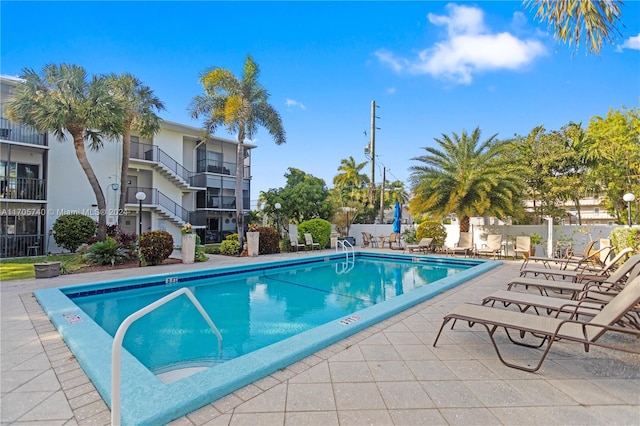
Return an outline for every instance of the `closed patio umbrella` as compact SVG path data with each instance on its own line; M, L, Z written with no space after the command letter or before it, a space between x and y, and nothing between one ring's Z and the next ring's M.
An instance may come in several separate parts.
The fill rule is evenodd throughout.
M401 218L401 210L400 203L396 201L395 205L394 218L393 227L392 231L395 233L400 233L401 231L401 226L400 222Z

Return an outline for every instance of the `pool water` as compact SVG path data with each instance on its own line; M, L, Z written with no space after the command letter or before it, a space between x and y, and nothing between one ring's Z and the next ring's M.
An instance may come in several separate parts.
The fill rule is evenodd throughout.
M165 424L309 356L335 343L488 271L501 262L419 255L415 256L382 253L355 252L355 262L346 262L344 255L334 254L313 256L244 265L150 276L38 290L34 295L106 403L112 407L111 357L115 331L127 315L176 290L187 287L205 308L223 335L223 348L219 354L217 340L185 296L180 296L155 312L133 323L126 334L121 361L121 425L152 425Z
M459 272L469 266L414 263L409 260L388 260L358 259L346 265L343 258L310 265L303 268L291 267L256 271L250 274L233 275L199 280L189 283L189 288L202 305L223 336L222 353L218 353L217 338L193 305L185 296L175 299L135 322L127 332L123 346L150 370L160 373L177 368L209 366L247 354L300 333L374 305ZM175 290L174 286L127 289L111 293L72 297L72 301L113 337L118 327L129 315Z

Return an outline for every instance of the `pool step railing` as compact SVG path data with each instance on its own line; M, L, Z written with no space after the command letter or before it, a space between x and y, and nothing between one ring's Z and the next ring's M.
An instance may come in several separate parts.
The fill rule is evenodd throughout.
M353 245L349 241L345 239L346 240L338 240L336 244L336 252L339 252L341 249L345 254L345 261L341 265L336 263L336 273L341 274L347 273L354 267L355 259L355 251Z
M112 346L112 372L111 409L111 425L118 426L121 424L120 412L121 404L120 398L121 390L121 354L124 337L129 327L137 320L183 294L187 296L207 323L218 339L218 354L222 354L222 337L218 329L213 322L202 306L188 288L184 287L175 291L168 295L148 305L128 316L117 329Z

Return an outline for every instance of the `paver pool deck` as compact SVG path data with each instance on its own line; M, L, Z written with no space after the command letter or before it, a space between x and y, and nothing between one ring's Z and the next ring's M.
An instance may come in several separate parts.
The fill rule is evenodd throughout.
M640 356L593 347L586 354L581 345L558 342L554 344L542 368L536 374L505 367L498 359L483 327L457 324L454 330L446 327L436 348L431 346L444 316L453 307L463 302L479 303L482 297L496 290L506 289L505 283L518 274L520 261L505 260L502 265L456 288L407 310L170 423L174 425L562 425L640 425ZM0 421L2 425L109 425L110 411L32 295L37 289L139 276L253 263L257 259L214 256L209 261L188 265L178 264L153 267L61 276L49 279L8 281L0 283L1 297L0 351L1 377ZM513 359L531 363L540 352L505 343L505 354ZM314 252L259 256L258 261L281 260L288 257L318 255ZM620 338L620 343L639 347L640 340Z

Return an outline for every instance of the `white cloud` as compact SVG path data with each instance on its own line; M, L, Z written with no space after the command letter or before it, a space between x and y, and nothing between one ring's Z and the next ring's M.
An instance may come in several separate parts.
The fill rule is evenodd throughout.
M287 98L286 101L286 106L289 108L294 107L298 107L303 110L306 110L306 108L304 104L295 100Z
M396 89L395 87L391 87L386 90L387 94L391 95L396 93Z
M539 41L532 39L521 39L508 32L493 32L485 26L484 13L480 8L450 4L446 6L449 16L428 14L428 19L432 24L446 27L447 37L434 45L419 51L416 57L410 59L400 57L387 49L380 49L374 53L380 62L399 73L404 72L429 75L446 78L462 84L470 84L474 74L484 71L507 69L516 70L530 63L536 58L546 53L544 46ZM522 14L516 13L513 18L517 26L522 27Z
M622 45L618 45L616 49L617 52L622 52L625 48L627 49L640 50L640 34L638 34L638 35L634 37L630 37L626 40L624 42Z

